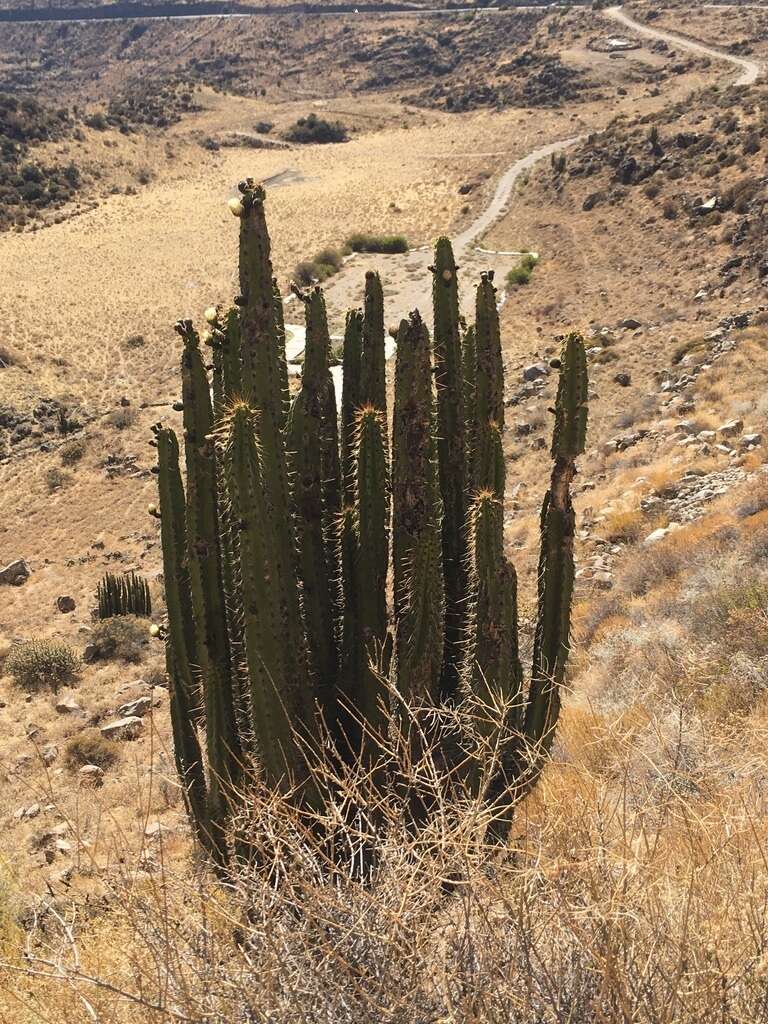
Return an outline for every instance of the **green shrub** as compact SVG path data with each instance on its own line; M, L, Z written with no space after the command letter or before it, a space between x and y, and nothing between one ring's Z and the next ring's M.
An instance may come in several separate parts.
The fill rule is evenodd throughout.
M133 616L120 616L104 619L96 624L91 635L90 645L93 650L91 660L106 660L115 659L130 663L137 663L142 659L149 642L149 624L146 619Z
M87 764L92 764L104 769L111 767L117 760L119 748L115 742L105 738L97 728L88 728L70 738L67 743L64 756L65 764L71 769L75 770Z
M346 128L340 121L331 122L318 117L314 112L305 117L301 118L285 132L283 137L289 141L305 144L320 144L339 143L347 141L349 135Z
M404 253L409 251L409 244L407 238L402 235L378 235L358 232L353 234L346 240L346 246L351 252L385 254Z
M77 671L81 661L75 651L66 643L53 640L33 639L13 650L6 660L5 670L19 686L32 691L49 688L56 692L60 686L70 681Z
M87 126L96 130L103 131L107 130L109 126L106 116L103 112L96 112L85 117L84 122Z
M86 449L86 445L84 439L73 439L62 446L59 453L62 464L66 466L72 466L81 460L85 453Z
M529 283L533 270L539 258L530 253L526 253L522 258L519 263L508 272L506 280L509 287L524 285Z
M299 262L294 269L293 277L296 283L307 287L315 281L323 281L340 270L343 264L343 256L338 250L331 248L324 248L318 252L312 260Z

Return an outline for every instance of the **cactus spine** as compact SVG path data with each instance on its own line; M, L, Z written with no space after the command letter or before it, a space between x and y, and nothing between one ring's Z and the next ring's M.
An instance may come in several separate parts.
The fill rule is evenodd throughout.
M517 583L514 567L504 554L503 384L500 329L492 274L484 274L477 289L475 326L464 331L459 312L455 265L448 240L438 241L433 274L435 343L417 311L401 323L397 336L390 486L383 293L378 274L366 274L364 309L347 315L340 418L329 364L330 342L323 293L318 287L305 296L307 343L301 384L287 413L283 311L273 280L262 190L248 181L231 207L240 220L240 295L226 315L210 309L214 401L192 324L180 323L187 490L185 499L175 434L156 428L174 736L177 762L198 835L219 863L225 863L225 819L238 804L242 745L254 754L264 782L304 808L321 809L325 793L307 766L320 752L326 726L344 757L371 767L371 783L410 795L414 823L422 822L434 805L396 768L386 774L377 758L391 749L385 733L408 716L388 714L391 689L399 690L397 705L466 699L475 712L474 793L494 806L493 836L504 838L516 801L536 780L552 741L568 653L573 576L574 517L569 488L585 443L587 382L583 342L572 334L563 345L552 446L553 474L542 508L538 615L530 686L525 690L518 648ZM449 776L464 770L468 750L450 740L439 753ZM497 743L502 752L493 776L482 785L483 748ZM441 743L438 729L410 733L410 756L426 754L421 741ZM201 751L195 724L205 711L205 748ZM381 818L358 808L373 829ZM393 608L387 607L391 563Z

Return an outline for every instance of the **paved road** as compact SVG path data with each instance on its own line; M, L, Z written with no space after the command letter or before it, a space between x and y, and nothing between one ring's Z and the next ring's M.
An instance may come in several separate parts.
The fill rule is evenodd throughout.
M729 62L741 69L741 74L734 84L741 85L752 85L761 74L763 69L760 62L748 58L736 56L720 49L706 45L686 36L658 29L635 20L623 11L620 6L607 9L604 13L617 22L639 34L673 43L677 46L712 58Z

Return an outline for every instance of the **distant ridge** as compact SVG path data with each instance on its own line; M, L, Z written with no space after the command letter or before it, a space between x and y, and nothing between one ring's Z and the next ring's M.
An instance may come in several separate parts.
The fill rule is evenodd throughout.
M518 3L508 0L490 4L460 2L448 0L438 6L426 6L420 3L391 0L376 2L303 3L299 2L280 5L268 4L245 4L207 0L196 2L174 2L152 4L128 2L81 6L30 6L0 9L0 22L26 22L188 18L198 17L275 16L298 14L321 16L349 14L418 13L427 15L431 14L489 10L513 10L517 8L548 7L546 0L522 0ZM590 0L575 0L576 3L587 4Z

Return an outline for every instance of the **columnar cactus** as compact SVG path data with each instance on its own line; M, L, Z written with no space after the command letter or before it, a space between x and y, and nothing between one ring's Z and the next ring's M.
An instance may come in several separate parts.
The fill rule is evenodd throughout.
M467 507L467 472L462 351L458 291L457 269L450 241L443 236L436 243L434 264L431 268L433 277L434 343L435 380L437 391L437 428L440 484L444 508L442 530L446 609L444 659L442 690L445 697L455 693L458 681L458 670L465 630L466 604L466 559L465 526Z
M230 637L226 627L226 606L220 540L219 508L217 498L217 470L211 434L213 427L213 412L210 390L197 335L189 321L181 321L175 325L183 340L181 367L187 486L186 514L187 554L194 616L198 627L198 649L200 670L205 683L203 688L207 746L210 765L209 799L211 819L215 825L223 821L227 799L224 790L237 784L242 766L242 751L235 713Z
M322 290L299 293L306 312L307 340L301 383L288 409L283 314L273 279L262 189L247 181L231 207L240 220L240 294L226 314L213 306L207 313L213 357L212 392L192 323L180 322L187 489L184 495L176 436L166 427L156 427L167 612L167 658L177 762L190 813L202 842L221 865L227 857L226 825L252 772L302 809L321 810L327 791L311 768L330 737L342 757L365 766L373 783L405 794L410 784L396 764L385 772L389 731L407 724L407 704L468 703L476 726L472 793L493 803L493 837L503 838L517 800L535 781L553 739L567 659L573 579L574 520L569 487L585 442L587 383L583 342L573 334L564 343L555 413L552 479L542 507L538 618L531 681L526 692L518 650L517 585L514 567L504 554L503 382L499 320L491 273L483 275L477 290L475 325L466 328L459 314L456 265L447 239L438 240L433 271L434 344L418 311L402 321L397 334L391 457L387 405L383 292L378 274L366 274L364 309L347 315L340 417L330 369L330 341ZM467 746L451 742L439 753L449 776L465 776ZM484 745L500 749L497 770L481 785ZM414 822L422 822L432 804L417 797ZM205 716L205 746L201 751L196 724ZM439 744L439 729L418 734Z
M338 664L337 637L337 610L334 589L338 575L338 547L333 536L340 508L340 476L338 427L334 383L329 369L330 344L324 298L321 289L315 288L309 296L301 296L306 306L306 345L301 387L291 407L287 423L286 441L292 480L292 493L308 649L312 666L316 674L324 705L331 700Z
M100 619L123 615L151 616L151 596L147 580L133 571L124 574L106 573L97 587L98 613Z
M417 311L401 323L397 337L392 473L393 485L393 561L396 634L397 683L404 698L416 697L438 700L443 663L445 620L442 502L438 479L434 402L428 330Z

